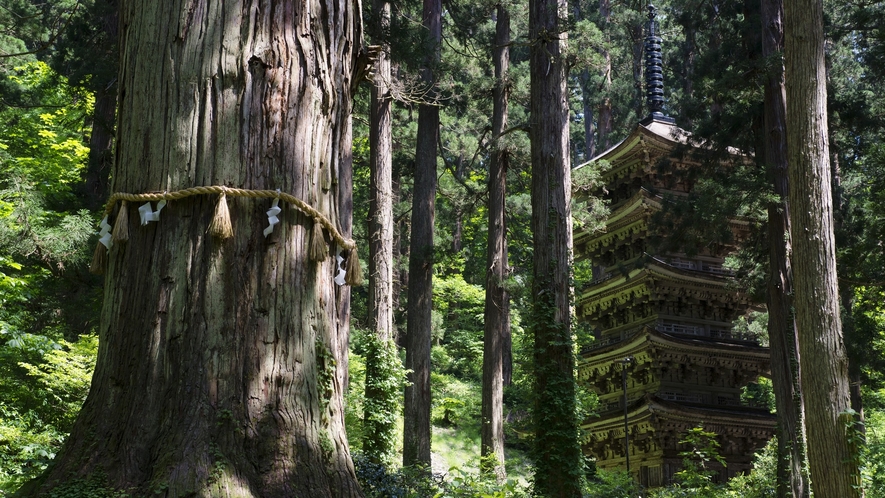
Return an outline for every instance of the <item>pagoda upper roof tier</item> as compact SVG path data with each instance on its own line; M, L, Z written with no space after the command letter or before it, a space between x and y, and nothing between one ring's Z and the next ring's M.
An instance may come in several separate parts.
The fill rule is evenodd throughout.
M651 164L653 159L668 154L677 146L687 144L688 133L674 124L658 121L653 121L646 125L638 124L631 134L619 143L590 160L590 163L601 160L609 161L610 168L602 174L603 183L609 183L616 179L629 175L637 165L647 166Z
M709 272L678 268L649 255L643 266L614 273L593 283L580 293L578 300L581 313L586 316L593 315L618 306L654 299L663 294L673 297L688 297L700 300L715 300L745 305L751 305L747 296L737 292L728 285L734 280L729 277Z
M690 337L671 335L647 326L641 328L620 341L603 343L596 347L589 348L581 353L582 358L579 363L577 377L579 381L610 375L614 369L620 371L621 366L620 362L623 358L632 357L636 365L659 363L673 361L711 367L748 369L765 375L770 369L770 348L743 341L732 341L706 337Z
M595 232L580 231L576 233L574 242L576 255L586 257L591 256L602 248L614 245L619 241L630 240L637 236L644 236L648 228L648 218L651 213L661 208L661 197L653 194L645 189L641 189L628 200L620 205L608 217L604 228Z
M692 143L690 133L667 121L653 120L645 124L640 123L624 140L578 167L602 160L607 161L611 167L602 174L602 182L608 184L618 179L631 175L639 165L644 168L650 165L659 158L670 155L672 151L682 146L685 153L681 155L679 162L686 164L698 164L702 161L697 156L712 148ZM747 156L729 146L727 150L733 158L740 160L747 160Z

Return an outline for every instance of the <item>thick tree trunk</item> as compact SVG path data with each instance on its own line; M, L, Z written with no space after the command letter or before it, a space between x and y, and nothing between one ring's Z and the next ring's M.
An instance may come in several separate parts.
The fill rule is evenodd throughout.
M564 55L567 43L566 22L566 2L562 0L530 0L529 26L531 89L532 228L533 238L533 300L531 326L534 335L535 393L534 425L535 429L535 493L551 498L580 496L582 464L575 413L575 361L571 332L571 301L570 272L572 259L571 182L568 139L567 68Z
M138 227L137 204L131 204L129 244L116 244L110 253L100 331L101 344L91 391L68 441L45 480L46 487L95 471L103 472L109 484L137 496L360 496L343 427L341 359L335 355L346 345L347 325L339 321L333 256L317 264L308 258L308 240L313 221L282 202L281 224L265 239L270 200L228 198L235 236L223 242L206 234L217 198L196 196L168 202L158 222ZM123 2L120 15L121 40L120 107L113 189L118 192L163 192L210 184L253 189L279 189L305 201L346 231L350 221L341 219L350 157L351 78L361 38L359 2L251 0L209 1Z
M775 402L778 416L777 493L779 497L805 498L810 494L805 469L805 439L800 385L798 337L793 318L792 296L793 292L792 273L790 262L790 213L787 198L789 192L786 138L786 108L783 67L782 63L770 65L773 69L766 76L764 98L764 160L773 183L773 190L779 201L768 203L769 266L770 270L768 289L769 333ZM761 5L762 39L762 54L765 59L780 58L783 50L783 0L764 0Z
M504 464L503 403L503 386L504 336L509 332L509 296L504 285L507 274L508 259L505 214L506 174L510 154L500 139L508 124L510 16L506 6L500 3L497 7L496 33L493 53L496 82L494 93L492 131L495 142L489 169L489 204L486 290L484 310L484 334L481 433L481 455L485 458L494 457L496 461L493 466L486 466L481 470L493 472L500 480L506 476Z
M796 320L799 332L801 380L805 409L809 464L814 495L819 498L844 498L862 495L857 459L846 436L845 413L850 407L847 359L841 333L838 284L836 274L833 212L827 132L825 57L821 0L786 0L784 17L787 105L789 178Z
M406 350L406 368L411 371L408 377L410 384L405 390L403 465L430 465L430 413L431 409L430 386L431 317L435 211L437 150L439 127L439 108L432 102L419 105L410 247ZM441 15L442 9L440 0L424 0L423 15L424 26L427 31L426 64L422 72L423 83L429 87L426 98L433 99L435 82L434 69L439 59L439 45L441 41Z
M369 315L370 325L380 343L387 343L393 336L393 271L394 267L393 246L394 233L392 167L392 125L390 84L391 78L390 46L387 40L382 40L382 49L377 60L371 93L370 126L370 171L369 240ZM363 449L369 458L377 462L386 461L393 452L392 439L383 436L391 433L394 428L388 416L379 417L368 411L377 408L389 397L367 381L365 394L367 411L364 415L364 423L369 430L365 431ZM389 0L375 0L374 9L378 19L378 31L383 37L390 30L391 6ZM366 363L366 379L377 378L385 374L378 357ZM383 413L396 411L397 406L389 406Z

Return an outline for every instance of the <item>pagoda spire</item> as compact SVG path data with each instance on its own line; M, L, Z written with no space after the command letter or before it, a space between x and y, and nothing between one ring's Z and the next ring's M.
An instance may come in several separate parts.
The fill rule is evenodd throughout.
M646 83L646 100L650 115L643 119L642 124L647 124L655 120L671 123L676 121L662 113L664 100L663 83L663 73L661 47L662 40L658 34L658 28L656 20L656 8L650 3L648 9L648 18L647 35L644 48L646 61L645 75Z

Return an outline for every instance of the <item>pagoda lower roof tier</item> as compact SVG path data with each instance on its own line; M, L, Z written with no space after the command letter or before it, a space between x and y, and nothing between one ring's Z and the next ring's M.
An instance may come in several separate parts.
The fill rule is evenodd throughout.
M770 348L742 341L731 341L700 337L694 338L671 335L649 327L643 327L621 341L606 343L583 350L577 366L577 381L594 387L603 394L607 391L600 386L618 386L622 367L621 360L631 358L633 362L628 371L631 377L650 388L665 377L663 371L683 365L690 366L696 370L709 369L720 376L728 373L729 382L722 381L723 387L730 385L739 386L760 376L770 376Z
M690 429L702 427L704 431L715 433L726 465L717 469L727 478L751 470L754 453L768 442L775 432L776 417L766 410L746 407L703 407L664 400L653 395L647 395L628 406L626 417L629 429L630 455L632 471L638 474L642 483L648 486L659 486L671 482L673 475L682 466L683 452L691 449L682 442ZM585 452L595 456L597 467L605 469L623 468L625 464L624 411L620 410L603 414L600 418L587 420L582 426L584 433L582 442Z
M650 301L684 299L720 303L727 306L746 308L752 305L747 296L732 289L729 284L734 281L730 277L702 271L682 269L668 264L662 260L651 257L642 268L635 268L614 274L595 282L581 292L578 298L578 308L581 315L592 321L601 315L623 308L633 307Z

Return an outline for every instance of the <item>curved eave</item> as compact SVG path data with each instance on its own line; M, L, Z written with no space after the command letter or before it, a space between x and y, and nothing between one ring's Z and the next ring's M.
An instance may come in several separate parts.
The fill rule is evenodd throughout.
M647 125L638 124L626 138L617 144L586 162L576 166L579 168L603 160L611 163L611 168L601 176L605 183L621 176L627 166L639 164L647 165L651 163L650 156L662 153L666 154L680 146L690 148L686 160L692 156L692 151L701 151L713 148L703 143L699 145L690 143L690 133L671 123L653 121ZM751 162L753 158L732 147L727 147L726 152L739 162Z
M758 430L764 432L773 431L776 424L776 416L763 409L739 406L722 407L720 408L707 405L687 404L664 400L653 395L649 395L628 406L627 414L628 418L632 423L642 423L655 416L659 425L663 420L681 422L693 426L699 423L712 424L736 425ZM623 430L624 412L620 410L608 412L595 419L589 419L582 425L592 439L592 432L601 432L613 429Z
M637 124L636 128L622 141L577 167L581 167L600 160L605 160L612 163L622 159L632 151L643 139L661 148L671 148L688 142L684 139L689 135L686 131L674 125L655 121L647 125Z
M684 138L689 134L672 124L653 122L648 125L637 124L636 128L623 140L611 148L593 158L589 161L577 166L578 169L602 160L607 161L611 167L602 174L602 180L606 183L623 175L624 170L637 165L647 166L651 163L650 157L662 153L668 153L681 143L685 143Z
M640 285L651 279L664 279L675 284L692 284L725 289L732 278L700 271L683 269L669 265L656 259L642 268L637 268L629 271L626 275L622 274L605 279L591 285L580 293L579 300L581 302L602 298L609 294L617 294L631 287Z
M723 341L712 338L697 338L677 336L661 332L651 327L645 326L641 332L623 341L610 344L602 348L592 350L583 354L577 370L597 368L601 365L605 365L617 360L630 356L636 357L653 349L657 351L676 351L695 354L706 353L714 349L716 353L746 361L755 361L768 362L770 357L770 351L768 347L749 344Z
M618 238L624 239L634 225L641 224L648 219L651 212L661 209L660 198L651 193L645 189L640 189L632 198L625 202L609 215L604 228L595 232L579 231L575 233L574 242L577 257L585 257L586 245L595 242L594 247L601 245L609 245L603 241Z

